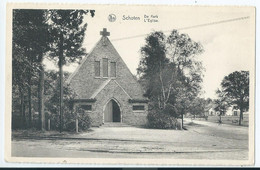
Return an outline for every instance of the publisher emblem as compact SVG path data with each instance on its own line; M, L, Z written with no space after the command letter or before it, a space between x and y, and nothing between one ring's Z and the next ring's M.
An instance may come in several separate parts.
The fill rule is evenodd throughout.
M116 15L114 14L110 14L108 17L109 22L115 22L116 20Z

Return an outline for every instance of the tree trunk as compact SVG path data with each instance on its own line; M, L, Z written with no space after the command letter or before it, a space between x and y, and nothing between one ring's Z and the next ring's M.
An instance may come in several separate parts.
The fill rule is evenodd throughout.
M25 113L24 108L24 97L23 93L21 89L19 89L20 93L20 118L21 124L20 124L22 127L23 129L25 126L25 122L24 117Z
M60 37L59 52L59 70L60 76L59 74L60 79L60 83L59 81L60 87L60 104L59 102L60 106L60 133L62 132L63 124L63 67L62 69L63 63L63 35L61 32Z
M22 118L23 124L23 128L26 129L27 127L26 117L25 110L26 109L25 104L25 96L23 95L22 99L23 97L22 102L23 100L22 108L23 106L22 115L23 115Z
M63 71L62 66L59 67L60 77L60 132L62 132L63 124Z
M239 125L242 125L242 121L243 113L243 109L244 108L240 107L240 114L239 121Z
M31 97L32 99L31 92L31 76L32 78L31 73L31 68L29 68L28 77L28 108L29 116L28 114L29 118L28 121L29 119L28 125L30 129L32 124L32 118L31 120L32 114L32 110Z
M23 95L21 89L19 88L20 102L20 117L22 117L23 113Z
M31 128L32 122L32 117L31 119L32 115L32 111L31 113L32 106L31 101L31 88L32 87L28 86L28 108L29 116L28 114L29 118L28 120L29 120L28 124L29 128Z
M44 104L44 69L41 61L40 65L39 70L40 68L39 72L39 76L38 93L38 100L39 122L39 129L41 130L45 130L45 121Z
M182 111L182 113L182 130L183 128L183 123L184 115Z

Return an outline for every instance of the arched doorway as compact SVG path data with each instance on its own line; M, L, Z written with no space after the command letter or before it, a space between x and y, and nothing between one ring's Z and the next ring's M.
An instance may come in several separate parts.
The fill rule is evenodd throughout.
M121 122L121 115L120 108L117 102L113 99L112 99L106 104L104 112L104 122Z

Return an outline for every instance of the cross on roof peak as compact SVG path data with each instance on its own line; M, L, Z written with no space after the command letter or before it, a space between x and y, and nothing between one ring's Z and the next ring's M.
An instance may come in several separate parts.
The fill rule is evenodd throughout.
M103 28L103 31L100 31L100 35L105 36L103 37L110 36L110 32L107 32L107 28Z

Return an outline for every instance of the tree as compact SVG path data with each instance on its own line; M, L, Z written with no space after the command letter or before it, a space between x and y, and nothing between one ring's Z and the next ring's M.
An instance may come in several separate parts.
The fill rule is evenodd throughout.
M146 44L145 46L141 48L141 54L142 56L139 65L137 69L137 73L140 79L144 85L146 90L146 91L145 95L149 98L153 98L154 96L156 99L159 94L160 96L160 89L158 92L158 86L157 86L159 78L159 72L162 71L165 66L169 61L166 57L166 45L165 47L166 36L161 32L154 32L152 33L146 37L145 42L146 40Z
M46 71L45 74L45 91L44 93L46 98L45 103L46 113L49 113L48 118L52 121L51 125L51 129L59 130L60 123L59 120L59 87L60 89L59 82L59 77L57 73L57 71ZM74 127L75 129L75 119L76 115L72 112L74 112L72 102L76 95L73 91L69 86L67 83L65 86L64 84L64 110L63 121L64 123L63 130L73 130ZM69 76L69 72L64 72L64 79L67 80Z
M188 111L193 112L191 107L193 100L195 100L199 93L201 89L202 78L203 74L202 75L203 70L202 63L197 57L203 52L203 48L201 44L192 40L187 34L179 34L178 30L173 30L169 36L167 40L167 52L170 59L174 65L175 73L176 76L172 76L175 74L172 74L171 80L175 86L174 90L176 101L175 99L175 103L182 118L182 125L183 123L183 115Z
M84 39L85 31L88 24L83 24L84 15L90 12L93 18L95 10L50 10L49 16L50 18L49 25L50 23L50 28L51 36L53 40L50 56L52 59L56 60L59 67L60 87L60 131L61 133L63 124L62 122L63 108L63 65L69 63L73 62L78 61L82 58L82 56L86 54L84 48L82 48L82 44Z
M176 66L179 81L181 82L179 86L175 90L177 94L177 105L181 106L180 113L181 111L182 119L183 121L183 116L190 106L187 102L192 101L197 97L201 89L202 78L203 74L202 75L203 70L202 63L197 57L204 51L201 44L192 40L187 34L179 34L178 30L173 30L169 36L167 41L168 43L167 47L169 54L172 61Z
M214 100L215 105L214 110L217 112L219 112L219 119L220 117L219 123L221 123L222 122L221 117L222 116L224 116L225 115L227 110L229 106L228 98L226 96L224 92L218 89L216 92L218 97L218 99Z
M200 97L196 98L191 102L190 110L189 108L191 114L195 116L194 117L197 115L201 116L205 116L204 115L206 104L206 100L202 98L198 98Z
M26 80L26 84L28 93L28 99L29 121L29 125L31 128L32 118L32 114L31 110L32 106L32 93L31 89L33 85L32 80L32 76L36 76L37 72L39 72L38 90L39 90L38 100L39 106L39 112L40 120L42 120L41 117L43 110L43 99L42 95L43 89L42 90L43 75L42 77L43 69L42 62L43 58L43 54L48 51L49 37L48 30L48 26L46 22L46 10L36 10L20 9L16 9L13 13L13 62L15 70L14 79L17 79L19 75L20 77L19 81L23 80L22 81ZM41 130L42 128L41 124L40 126ZM22 88L20 85L20 89Z
M196 57L204 51L200 43L195 42L185 34L179 34L177 30L173 30L168 37L161 32L154 32L146 37L146 45L141 48L141 59L137 71L139 77L146 90L146 96L151 100L158 105L158 108L164 109L167 104L170 104L177 108L178 112L183 115L188 108L187 101L192 100L198 95L201 88L203 66L200 60Z
M22 48L15 43L15 41L13 41L13 43L12 62L12 106L15 106L15 100L17 103L19 102L18 106L21 106L19 107L20 117L19 122L20 124L23 128L26 127L26 123L25 106L25 98L27 83L26 78L25 80L27 67L28 66L24 56L24 52ZM14 120L14 114L16 110L17 109L13 107L12 111L13 115L12 116L12 120ZM16 97L20 98L16 100L15 99ZM15 34L14 36L13 34L13 40L14 38Z
M240 124L241 126L241 121L243 117L243 113L249 106L249 71L236 71L226 76L225 76L221 83L222 90L225 94L225 96L229 99L230 103L230 104L234 104L238 106L240 110L239 126Z

